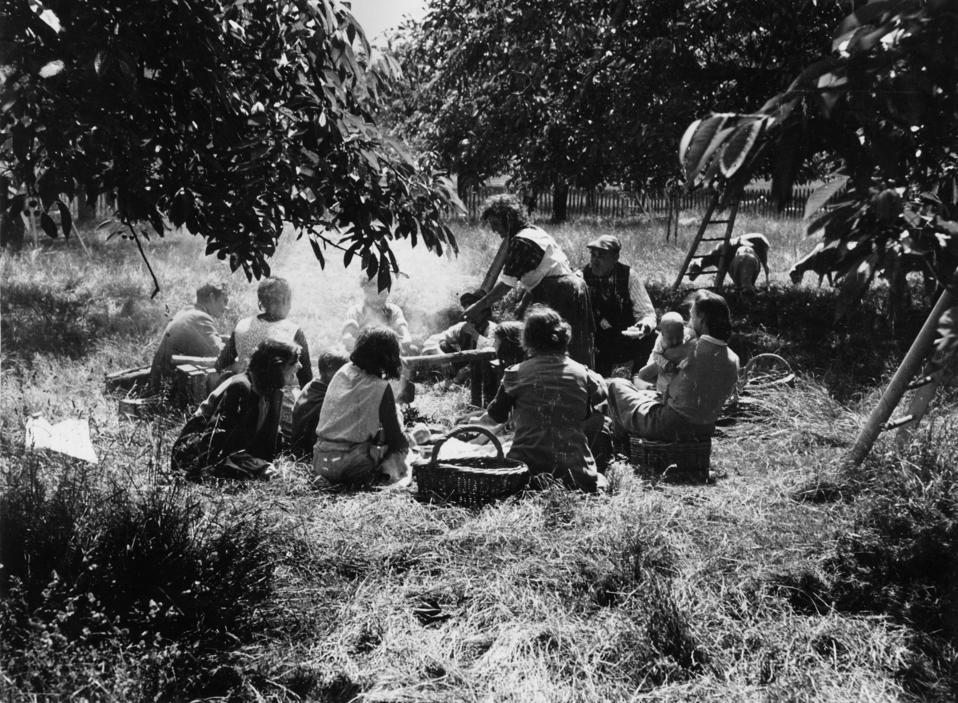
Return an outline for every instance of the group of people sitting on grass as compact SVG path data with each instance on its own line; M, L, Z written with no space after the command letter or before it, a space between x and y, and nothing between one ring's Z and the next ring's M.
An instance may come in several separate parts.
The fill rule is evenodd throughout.
M548 234L524 221L510 225L501 200L483 216L510 243L503 272L491 293L463 299L465 320L425 341L423 352L446 353L485 344L495 349L504 369L494 398L474 423L509 428L514 434L508 456L526 463L533 474L547 474L573 488L592 492L607 484L603 475L617 441L632 434L652 440L670 441L711 437L717 420L738 379L738 357L727 347L732 324L724 298L703 289L692 295L688 322L675 312L663 314L657 339L646 334L655 328L654 308L650 320L629 268L618 263L618 243L598 242L597 254L613 253L610 266L594 265L587 276L572 273L560 248ZM226 374L187 423L173 447L172 465L190 476L265 476L280 449L312 462L313 474L331 483L358 486L377 482L404 483L410 479L410 439L404 430L401 405L412 401L411 384L403 375L402 354L411 347L409 327L402 312L374 282L363 279L363 301L347 311L341 345L345 352L327 351L320 354L314 379L303 330L289 320L291 289L283 279L273 278L259 284L260 314L240 321L226 342L206 333L214 313L226 309L225 292L201 287L194 308L179 314L168 326L154 362L155 377L163 379L174 337L186 337L176 322L195 324L208 347L195 346L195 356L216 356L216 368ZM649 336L648 362L627 378L611 377L610 362L636 353L634 341ZM514 286L524 292L516 320L496 324L491 318L492 305ZM596 317L599 330L613 331L628 344L625 351L604 350L604 365L595 364Z

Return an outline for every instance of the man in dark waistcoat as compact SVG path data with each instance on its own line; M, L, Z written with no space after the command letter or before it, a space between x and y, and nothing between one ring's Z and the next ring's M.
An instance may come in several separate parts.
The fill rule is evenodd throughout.
M582 275L589 288L596 324L595 355L595 370L604 376L609 376L615 368L632 366L636 370L646 362L654 344L653 332L656 326L656 314L648 293L642 281L631 267L619 261L621 245L617 238L611 235L603 235L588 243L590 263L582 269Z

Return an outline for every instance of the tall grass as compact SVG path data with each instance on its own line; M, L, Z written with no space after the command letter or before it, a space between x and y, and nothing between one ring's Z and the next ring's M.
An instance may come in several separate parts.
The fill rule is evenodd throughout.
M14 454L5 459L0 507L0 551L2 598L0 625L4 635L0 651L6 677L0 689L7 694L27 691L49 697L78 694L99 682L101 689L137 698L188 694L192 690L206 690L214 681L209 670L229 661L237 644L249 640L259 627L258 609L273 593L273 557L261 514L239 514L220 500L206 503L182 489L151 486L141 490L111 481L83 464L47 456ZM91 666L99 670L99 676L89 680Z
M827 290L785 287L784 273L805 248L797 223L742 221L742 231L765 231L772 241L773 289L752 299L730 295L742 356L773 350L792 361L799 377L794 387L765 391L715 438L712 486L673 486L644 482L621 460L611 467L612 496L588 497L555 490L524 495L478 510L422 503L406 492L318 493L309 488L309 468L282 457L277 480L260 484L168 488L169 445L183 418L123 419L101 389L104 372L147 362L166 318L192 299L194 287L209 277L228 281L232 304L222 329L256 310L255 285L203 257L201 242L181 234L146 246L163 291L151 301L151 283L132 245L87 237L93 257L56 241L37 255L3 256L0 433L3 514L2 696L18 700L45 696L129 699L229 696L234 700L423 701L766 700L951 700L956 693L949 613L954 579L923 564L951 564L954 432L947 426L904 454L883 440L862 475L839 474L836 460L852 440L908 333L892 338L877 297L842 328L830 324L834 304ZM498 241L482 229L460 225L458 259L399 246L403 272L392 292L422 335L461 292L477 285ZM281 244L272 271L290 279L294 293L292 314L315 349L337 343L343 308L358 297L357 270L342 271L332 250L326 270L319 270L305 241ZM668 289L691 234L687 224L679 244L665 243L658 224L638 221L624 225L595 222L550 227L577 265L585 262L587 240L609 231L623 239L625 257L647 276L656 306L672 310L682 299ZM23 422L36 411L55 421L68 416L88 417L101 464L91 468L23 452ZM415 411L428 421L448 427L469 396L437 384L421 392ZM835 485L837 501L794 500L812 482ZM947 394L932 413L939 424L955 413Z

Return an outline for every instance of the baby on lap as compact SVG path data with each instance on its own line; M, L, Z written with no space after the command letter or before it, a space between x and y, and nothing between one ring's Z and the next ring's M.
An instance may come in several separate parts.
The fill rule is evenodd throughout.
M647 364L638 373L639 380L649 384L655 383L655 390L665 398L668 393L668 387L674 377L680 362L686 358L691 348L690 338L691 334L680 314L676 312L668 312L663 315L659 324L659 333Z

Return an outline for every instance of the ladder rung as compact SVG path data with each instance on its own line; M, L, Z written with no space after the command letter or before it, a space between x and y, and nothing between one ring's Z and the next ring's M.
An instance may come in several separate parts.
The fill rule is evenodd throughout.
M706 275L714 273L717 273L717 269L704 269L700 271L695 275ZM686 271L685 275L690 277L691 273L690 272Z
M910 422L914 420L914 416L910 414L889 421L884 424L883 429L885 430L889 430L897 428Z
M922 387L931 383L935 381L934 375L927 375L914 381L907 386L907 390L913 390Z

